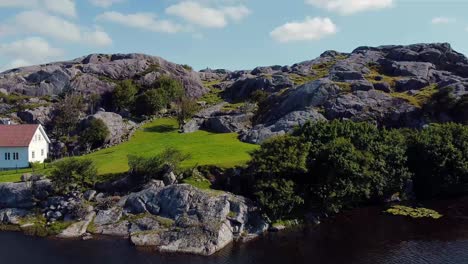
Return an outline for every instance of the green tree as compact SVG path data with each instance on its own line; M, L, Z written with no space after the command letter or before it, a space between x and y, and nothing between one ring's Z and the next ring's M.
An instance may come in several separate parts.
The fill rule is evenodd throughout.
M159 111L167 107L168 103L167 96L162 92L158 89L151 89L136 97L135 112L139 115L154 115Z
M181 130L184 125L186 120L190 118L198 111L199 107L197 103L194 100L184 97L177 103L177 120L180 128Z
M448 123L446 124L434 124L415 134L410 144L408 154L410 167L414 174L414 187L417 197L426 199L444 195L464 193L468 191L468 127L458 124Z
M54 117L53 121L54 129L54 133L59 137L64 136L68 137L71 132L75 131L78 123L83 113L85 107L84 102L82 95L78 94L66 94L59 102L55 104L54 109Z
M173 78L166 76L164 76L159 79L156 82L154 86L156 89L160 89L162 94L164 94L167 100L167 102L171 102L180 100L185 94L185 91L183 85L177 80Z
M278 179L274 179L272 180L262 180L257 183L255 187L255 194L254 194L262 208L269 217L273 220L277 220L287 218L293 210L304 203L303 199L296 194L295 188L295 184L292 180Z
M65 194L71 191L79 190L80 191L93 187L96 181L97 174L97 170L92 160L88 159L82 159L71 158L56 162L52 171L49 177L52 181L56 191L61 194Z
M101 146L105 141L108 137L110 133L108 128L106 124L100 119L92 119L89 123L89 124L80 135L81 141L84 144L91 147L91 148L95 148Z
M112 95L112 99L114 107L118 110L129 109L132 107L135 101L135 97L138 91L138 89L135 85L132 80L125 80L120 82L119 82L114 89Z
M297 178L298 175L302 175L307 172L307 157L310 144L299 138L286 135L285 136L281 136L270 139L264 142L258 150L256 150L251 154L252 158L248 166L253 170L257 178L274 178L278 177Z

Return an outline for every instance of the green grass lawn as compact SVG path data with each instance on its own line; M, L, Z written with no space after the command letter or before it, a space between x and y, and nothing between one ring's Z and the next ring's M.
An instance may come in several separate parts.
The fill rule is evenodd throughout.
M197 165L214 165L222 167L231 167L244 164L250 159L249 152L257 148L258 146L241 142L237 138L237 134L233 133L227 134L217 134L204 131L199 131L188 134L182 134L177 131L177 122L173 119L157 119L138 130L128 142L84 156L93 160L98 168L98 172L100 175L126 172L128 170L127 157L129 154L147 157L161 153L166 147L172 147L190 155L189 159L183 162L182 167L187 168Z
M204 131L199 131L188 134L182 134L177 131L177 122L173 119L159 119L147 124L137 131L129 141L113 147L95 152L82 157L94 160L100 175L105 175L122 173L128 170L127 155L135 155L147 157L161 153L166 147L172 147L181 151L186 154L190 154L190 158L183 162L182 167L189 168L198 165L214 165L226 168L245 164L250 158L249 152L256 149L258 146L241 142L237 138L237 134L233 133L227 134L217 134ZM23 169L0 172L0 182L14 182L19 181L22 174L32 172L32 169ZM35 172L43 172L48 169L38 168Z
M13 170L4 171L0 171L0 183L9 182L16 182L20 181L21 175L25 174L26 173L33 173L33 172L32 168L27 168L23 169ZM42 173L46 171L47 169L42 168L38 168L33 171L35 172Z

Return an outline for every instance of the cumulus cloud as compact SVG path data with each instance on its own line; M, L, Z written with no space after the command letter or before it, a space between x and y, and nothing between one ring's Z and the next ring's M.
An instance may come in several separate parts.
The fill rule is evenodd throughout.
M106 8L110 7L115 4L120 3L126 1L124 0L89 0L90 3L94 5L99 7Z
M38 10L40 9L49 11L54 13L71 17L77 17L75 1L73 0L0 0L0 8L14 8L33 9Z
M356 13L365 11L382 9L392 7L394 3L394 0L305 0L306 3L312 5L316 7L325 9L329 11L336 12L343 15L348 15Z
M44 0L44 5L46 9L56 13L61 14L68 16L75 17L77 16L76 12L76 8L74 0Z
M308 17L303 21L297 22L290 22L276 28L270 33L270 36L277 41L284 43L290 42L303 41L312 41L319 40L328 36L336 34L338 30L336 25L332 21L330 18L326 18L318 17L312 18Z
M222 28L226 26L230 20L238 22L250 14L251 12L248 8L242 5L233 6L211 7L196 1L184 1L177 4L170 6L166 9L166 14L177 16L182 18L188 22L200 26L210 28Z
M96 20L102 21L106 21L116 23L124 26L142 29L148 31L168 33L176 33L182 31L183 27L170 21L166 20L158 20L156 15L151 13L143 13L125 14L113 11L111 12L106 12L98 16Z
M448 24L455 23L456 21L456 19L451 17L444 17L440 16L442 17L434 17L431 21L431 22L433 25Z
M25 32L47 36L60 40L72 42L84 43L97 46L105 46L111 43L110 38L106 33L100 30L89 30L60 17L56 16L40 11L25 11L16 15L13 26L19 32Z
M26 66L38 63L42 63L50 59L60 57L64 54L62 50L57 48L52 47L47 41L39 37L32 37L20 40L9 43L4 44L0 44L0 55L13 59L10 63L2 67L2 70L19 67Z

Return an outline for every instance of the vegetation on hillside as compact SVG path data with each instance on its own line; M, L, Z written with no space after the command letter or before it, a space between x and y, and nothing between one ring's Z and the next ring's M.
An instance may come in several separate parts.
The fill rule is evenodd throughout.
M370 124L345 121L309 123L299 128L294 134L274 138L263 143L260 149L254 151L248 170L254 184L250 191L271 218L278 219L287 218L291 213L314 209L329 212L337 212L343 209L374 201L383 201L398 192L401 196L408 194L405 190L410 181L413 182L416 196L424 199L464 193L468 192L468 127L451 123L430 126L420 131L406 129L398 130L390 130L380 129Z

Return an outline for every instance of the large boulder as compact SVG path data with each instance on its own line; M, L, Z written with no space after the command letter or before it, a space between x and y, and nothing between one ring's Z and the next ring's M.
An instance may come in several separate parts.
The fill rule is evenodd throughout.
M136 124L131 121L125 120L118 114L111 112L100 111L95 114L87 117L83 122L85 126L94 119L102 120L107 127L109 131L109 135L107 139L106 138L106 143L110 145L115 145L120 143L128 139L132 131L136 128Z
M33 109L29 109L22 111L18 112L17 115L23 122L30 124L38 124L45 125L51 121L52 106L41 106L40 107Z
M264 232L266 227L265 222L259 219L259 213L248 199L226 193L215 193L201 190L186 184L163 187L151 187L140 192L131 194L127 200L124 208L126 212L136 215L148 214L157 217L151 220L146 217L144 223L138 222L132 225L131 239L134 244L148 246L167 252L180 252L207 255L211 255L233 241L242 237L242 235ZM160 222L155 224L154 219Z
M0 209L7 208L25 208L25 209L34 207L37 203L39 201L46 199L48 195L52 192L52 183L48 180L40 180L42 181L30 182L10 183L6 183L0 184Z

